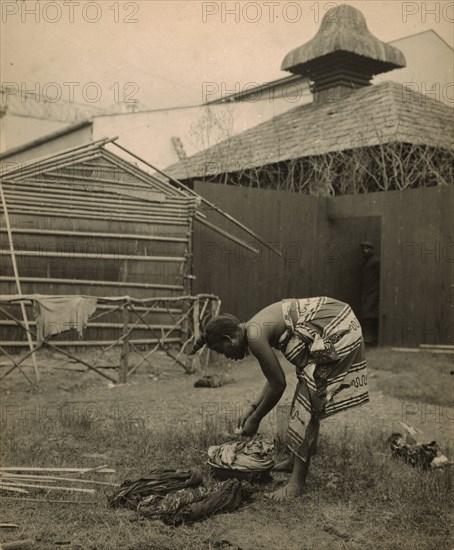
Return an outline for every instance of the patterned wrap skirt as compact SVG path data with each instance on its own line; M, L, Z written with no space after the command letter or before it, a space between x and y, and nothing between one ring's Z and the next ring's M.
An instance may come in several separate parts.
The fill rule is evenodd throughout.
M286 440L286 444L292 452L306 462L312 444L317 437L321 420L338 413L363 404L369 401L364 343L360 325L349 305L328 297L283 300L282 305L283 316L287 327L279 342L279 348L283 354L296 368L298 384L293 398Z

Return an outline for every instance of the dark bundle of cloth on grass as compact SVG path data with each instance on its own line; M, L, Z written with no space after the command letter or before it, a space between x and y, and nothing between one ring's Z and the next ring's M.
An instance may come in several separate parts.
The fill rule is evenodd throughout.
M172 469L167 469L157 468L152 470L145 476L133 481L129 480L124 481L118 490L117 490L108 498L109 506L114 507L124 506L135 509L146 497L153 496L164 496L171 492L173 492L190 487L195 487L201 484L203 480L201 474L198 470L193 470L179 471Z
M398 433L394 433L388 438L393 457L397 457L402 459L407 463L415 467L420 467L423 469L429 469L433 460L436 458L439 452L439 448L435 441L425 444L416 442L413 438Z
M183 523L191 523L202 520L218 513L233 512L244 502L249 499L254 490L249 484L234 479L215 484L212 488L202 487L191 489L182 489L162 497L158 496L152 496L144 500L138 507L138 514L146 518L159 519L170 525L179 525Z

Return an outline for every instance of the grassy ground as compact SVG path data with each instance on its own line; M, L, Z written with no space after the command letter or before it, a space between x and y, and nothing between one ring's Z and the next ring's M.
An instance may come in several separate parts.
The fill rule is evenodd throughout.
M312 463L305 497L286 503L269 502L261 493L285 483L286 474L275 474L272 483L262 487L252 501L236 513L220 515L192 526L168 527L157 521L137 522L133 511L108 509L106 499L112 489L103 487L96 495L71 496L56 493L46 498L73 500L71 504L36 503L1 498L2 520L16 522L21 528L11 533L0 533L4 540L35 538L37 549L67 548L84 550L207 549L240 547L244 550L274 549L279 550L360 549L449 550L453 547L450 514L454 504L451 470L423 472L391 459L387 450L388 424L375 422L375 414L341 415L344 419L322 431L319 450ZM138 476L155 466L182 468L200 467L206 480L211 478L206 465L206 447L226 440L230 416L200 416L200 402L219 403L252 397L262 382L255 365L227 367L237 382L215 389L193 389L195 377L184 374L158 356L152 375L142 371L126 386L108 390L105 383L90 374L53 372L43 378L38 395L30 393L20 377L12 378L4 389L3 399L10 405L16 402L27 407L25 413L2 415L2 463L6 465L73 466L94 466L106 462L118 472L113 475L92 474L93 478L118 482ZM450 364L447 359L398 354L385 350L375 350L369 354L371 395L389 391L395 396L371 401L371 409L386 418L399 399L413 399L441 405L446 403ZM86 408L66 414L49 414L56 402L103 403L103 417ZM148 415L118 414L117 404L133 403ZM292 370L285 367L290 382ZM43 414L43 406L53 407ZM46 495L31 495L44 499Z
M368 366L373 371L381 374L378 385L379 389L387 394L398 398L424 402L429 404L446 405L452 405L454 396L454 377L450 374L454 369L454 355L444 354L434 354L426 352L413 352L405 353L392 351L388 349L380 349L378 353L374 351L368 355Z

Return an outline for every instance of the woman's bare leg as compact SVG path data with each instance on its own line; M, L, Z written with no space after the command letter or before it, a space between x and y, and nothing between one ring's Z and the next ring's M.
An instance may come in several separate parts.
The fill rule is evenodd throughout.
M295 461L295 456L292 452L289 457L278 463L274 466L273 471L286 472L292 472ZM317 432L314 441L312 445L312 456L317 454L318 444L318 436L319 432Z
M308 450L306 462L304 461L293 453L292 455L294 462L292 473L286 485L272 493L265 495L275 500L281 501L300 496L303 494L311 458L313 455L317 445L319 430L319 422L315 420L315 436Z
M285 486L268 495L268 497L278 501L281 501L300 496L303 494L305 484L310 463L311 454L309 452L306 462L303 461L298 457L294 455L294 465L291 477Z
M314 441L312 445L312 456L317 454L318 448L319 428L316 433Z
M294 461L295 455L292 453L289 457L275 465L275 466L272 471L291 472L293 471Z

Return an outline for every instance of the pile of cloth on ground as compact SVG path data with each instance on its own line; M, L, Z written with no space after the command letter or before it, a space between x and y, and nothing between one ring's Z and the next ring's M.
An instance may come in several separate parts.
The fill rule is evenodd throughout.
M150 471L147 475L133 481L129 480L124 481L118 490L108 498L108 502L111 507L125 506L135 509L147 496L164 496L170 492L190 487L198 487L203 481L201 473L197 470L191 470L179 471L172 469L167 469L157 468Z
M139 516L149 518L162 520L166 524L177 525L199 521L218 513L225 512L231 512L240 507L242 503L249 499L254 490L249 484L235 480L230 480L208 487L202 486L203 482L202 476L198 470L190 470L182 471L156 468L152 470L149 474L134 481L126 480L115 493L109 497L108 502L111 507L118 507L123 506L137 510Z
M388 439L393 458L394 457L401 458L407 463L414 467L420 467L423 469L436 468L445 465L448 461L447 457L441 454L437 443L434 441L427 443L419 443L410 436L395 432Z
M179 525L183 523L191 523L202 520L218 513L232 512L239 508L242 503L249 499L254 490L249 484L231 479L226 481L218 483L211 487L201 487L194 489L183 489L169 494L164 497L148 497L138 507L139 514L144 517L162 520L165 524Z
M208 452L209 459L208 464L215 467L227 469L231 469L249 471L261 471L271 469L274 465L274 447L273 442L263 438L259 433L252 438L247 440L227 443L217 446L213 446L209 447Z

